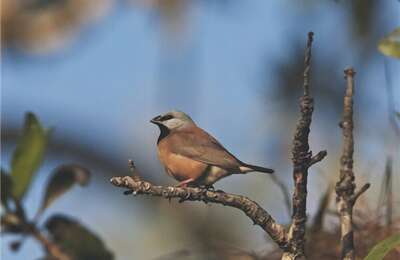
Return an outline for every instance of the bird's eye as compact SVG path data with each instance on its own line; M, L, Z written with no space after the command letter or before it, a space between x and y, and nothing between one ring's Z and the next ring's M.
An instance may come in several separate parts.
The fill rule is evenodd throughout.
M164 115L166 116L162 116L160 120L161 121L165 121L173 118L173 116L171 115Z

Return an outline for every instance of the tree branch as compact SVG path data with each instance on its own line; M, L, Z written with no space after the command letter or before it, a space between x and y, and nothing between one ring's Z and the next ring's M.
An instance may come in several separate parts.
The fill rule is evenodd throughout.
M344 98L344 105L343 120L340 124L340 126L343 130L343 147L342 156L340 161L341 165L340 170L340 176L339 180L336 184L337 204L337 209L340 216L341 234L341 259L351 260L355 259L355 251L353 237L353 207L358 197L369 188L370 184L365 184L356 194L355 191L356 186L355 183L355 177L353 171L353 159L354 147L353 130L354 126L353 119L353 105L354 83L354 79L355 71L351 68L344 71L347 82L346 90Z
M36 223L32 223L27 221L24 214L11 212L7 212L2 216L1 220L2 232L8 232L22 235L22 239L11 244L11 247L18 249L28 236L31 236L37 240L52 259L61 260L72 260L69 256L62 251L58 245L49 239L37 228Z
M28 232L39 242L41 243L43 247L53 259L60 260L71 260L71 258L62 252L62 251L57 244L56 244L50 240L39 231L34 225L30 225L29 230Z
M314 106L313 99L310 95L310 86L311 49L313 38L313 34L311 31L308 35L308 39L305 51L305 59L304 61L305 67L303 75L304 79L303 87L304 93L300 100L300 117L294 134L292 154L293 169L294 191L292 199L293 214L292 215L292 222L288 234L288 246L281 259L300 259L305 257L305 239L306 223L307 219L306 210L307 186L308 168L312 165L322 160L327 154L325 150L312 157L312 152L309 149L309 143L308 141Z
M214 203L232 207L239 209L245 213L253 222L254 224L259 226L269 234L273 241L277 243L280 248L285 248L286 244L286 232L284 227L276 222L269 213L255 202L244 196L226 193L222 191L215 191L197 187L185 187L163 186L156 186L148 182L140 180L136 180L128 175L124 177L114 177L110 180L113 185L128 189L135 195L143 194L167 198L179 198L179 202L190 201L202 201L206 203Z

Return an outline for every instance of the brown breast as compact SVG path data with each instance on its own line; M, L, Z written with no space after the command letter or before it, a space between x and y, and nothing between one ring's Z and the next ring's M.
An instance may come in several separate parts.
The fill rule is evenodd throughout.
M205 171L207 167L207 164L200 162L194 160L184 156L171 152L170 148L172 144L167 136L161 140L158 144L158 155L161 162L166 168L169 172L176 180L181 181L186 180L190 178L197 179L202 176Z

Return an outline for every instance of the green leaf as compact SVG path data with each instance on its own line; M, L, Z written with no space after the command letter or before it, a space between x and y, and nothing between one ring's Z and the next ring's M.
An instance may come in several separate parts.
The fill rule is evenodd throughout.
M94 234L85 227L76 221L66 216L60 215L53 215L48 221L47 219L45 226L51 236L52 239L60 248L64 252L74 260L85 260L89 259L104 260L110 260L114 258L112 253L107 249L101 239Z
M400 27L398 28L397 28L387 36L380 41L378 45L378 49L382 54L396 58L400 58Z
M8 209L8 202L12 197L11 191L12 187L12 180L9 174L2 168L1 169L1 202L2 206Z
M400 234L396 234L380 242L372 248L372 249L364 260L380 260L384 258L387 253L398 246L400 246Z
M49 136L49 131L43 128L33 113L26 113L24 127L22 135L18 142L12 158L11 167L11 174L13 182L12 193L16 200L21 200L28 189L36 171L37 171L43 159Z
M59 197L72 188L74 184L78 184L84 186L88 183L90 178L90 174L89 170L81 166L72 164L62 165L58 167L54 170L50 179L48 183L44 198L42 202L41 208L39 209L38 216L53 202Z

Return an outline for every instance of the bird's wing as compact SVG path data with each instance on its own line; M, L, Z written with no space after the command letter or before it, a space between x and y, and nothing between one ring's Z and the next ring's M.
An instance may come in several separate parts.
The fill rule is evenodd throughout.
M195 127L185 130L178 131L170 134L169 138L171 143L173 143L172 147L172 152L184 156L188 157L194 160L202 162L208 164L218 166L225 169L238 169L242 164L237 158L230 153L213 137L202 129Z

